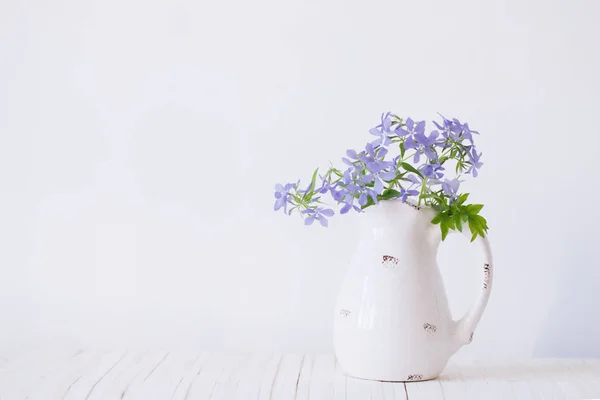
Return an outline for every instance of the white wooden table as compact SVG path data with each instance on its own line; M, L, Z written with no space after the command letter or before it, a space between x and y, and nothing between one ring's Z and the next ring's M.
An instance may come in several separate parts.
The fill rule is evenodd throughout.
M416 383L394 383L365 381L344 377L332 355L271 354L257 355L231 354L203 352L199 354L176 352L144 351L92 351L38 350L9 355L0 355L0 400L109 399L138 399L142 400L163 399L324 399L328 400L347 399L441 399L448 400L461 399L600 399L600 360L537 360L507 364L477 362L464 365L450 365L438 380Z

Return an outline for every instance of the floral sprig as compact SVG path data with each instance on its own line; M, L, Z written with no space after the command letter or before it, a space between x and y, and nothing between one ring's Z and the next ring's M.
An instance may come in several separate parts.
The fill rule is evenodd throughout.
M487 222L479 213L484 206L480 204L465 204L469 193L459 194L462 174L477 177L482 164L481 159L482 153L477 152L473 137L479 133L457 119L449 119L442 116L442 123L432 121L436 128L426 135L426 121L414 121L410 118L403 119L389 112L381 115L381 122L368 132L377 138L370 142L360 151L350 149L342 159L347 169L341 170L332 166L321 176L316 169L307 187L302 189L299 182L275 186L275 211L282 209L287 214L297 211L304 217L305 225L312 225L316 219L322 226L328 227L328 218L334 216L334 211L323 206L321 197L328 193L340 207L339 214L345 214L352 210L359 212L382 201L397 200L404 202L415 197L419 207L422 203L438 212L431 222L440 225L443 241L451 230L463 231L463 223L468 224L473 240L478 236L484 237L488 230ZM454 162L454 176L451 180L445 177L450 161Z

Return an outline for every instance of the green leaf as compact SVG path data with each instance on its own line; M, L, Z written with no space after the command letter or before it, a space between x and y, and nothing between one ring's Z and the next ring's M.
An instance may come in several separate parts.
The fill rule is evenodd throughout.
M481 228L480 231L482 235L488 230L487 221L482 216L478 215L472 215L474 216L470 216L470 218L474 219L479 227Z
M478 222L476 218L470 217L468 222L470 231L471 231L472 235L471 242L475 240L481 229Z
M455 169L457 174L459 174L463 171L464 167L463 168L463 163L460 159L456 164L456 169Z
M444 212L437 215L441 217L440 228L442 232L442 241L445 240L445 239L448 234L450 229L455 229L455 224L451 216L445 212Z
M438 161L440 165L442 165L450 158L447 156L442 156L444 157L440 157Z
M460 195L456 203L456 204L460 206L461 205L466 201L469 195L469 193L465 193L461 195Z
M483 205L481 204L472 204L467 206L468 213L472 215L477 215L479 212L483 207Z
M314 193L313 191L315 186L317 174L318 172L318 167L314 172L312 176L310 185L307 191L303 196L303 199L310 201Z
M459 214L454 214L453 217L454 222L458 231L462 232L462 226L461 215Z
M367 203L363 206L361 206L361 209L366 209L366 208L375 204L373 200L369 195L367 198Z
M437 214L431 221L432 224L439 224L442 220L442 214Z
M441 224L440 227L441 227L442 237L442 241L444 241L447 236L449 232L449 227L447 225L443 224Z
M405 150L404 142L401 142L400 145L400 154L401 158L404 158Z
M416 169L411 165L405 162L401 162L400 165L406 170L410 172L412 172L423 178L423 175Z
M379 200L388 200L399 196L400 194L400 192L394 189L387 189L380 195L378 197Z
M311 190L315 187L316 179L318 172L319 168L317 168L314 172L312 176L311 183Z

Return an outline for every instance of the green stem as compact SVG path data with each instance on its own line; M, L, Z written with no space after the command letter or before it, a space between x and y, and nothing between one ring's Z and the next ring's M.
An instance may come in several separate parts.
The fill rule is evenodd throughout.
M425 177L423 180L421 188L421 191L419 196L418 205L419 207L421 204L421 200L422 200L421 196L424 194L426 182L427 182L427 178Z

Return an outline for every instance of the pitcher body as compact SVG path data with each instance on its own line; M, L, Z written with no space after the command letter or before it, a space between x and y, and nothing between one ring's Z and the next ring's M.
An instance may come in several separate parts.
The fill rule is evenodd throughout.
M484 246L486 261L483 267L484 282L481 294L475 306L459 321L453 321L441 275L437 263L437 252L441 239L438 227L430 223L435 214L433 210L398 201L381 202L361 215L361 238L348 270L343 280L335 306L334 323L334 347L340 365L347 374L359 378L386 381L418 381L436 378L445 367L449 359L461 346L470 342L475 328L485 307L491 288L491 256L487 239L478 239Z

